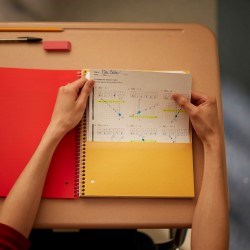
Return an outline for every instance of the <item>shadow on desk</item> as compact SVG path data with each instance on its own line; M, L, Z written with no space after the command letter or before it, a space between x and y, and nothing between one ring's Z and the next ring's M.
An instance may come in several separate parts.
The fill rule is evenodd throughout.
M133 229L87 229L79 230L79 232L53 232L53 230L47 229L34 229L31 233L29 239L31 243L31 250L42 249L87 249L85 250L94 249L125 250L138 250L153 250L157 249L157 248L150 237L143 233Z
M132 250L174 250L181 246L184 242L187 233L187 229L175 229L171 230L172 234L171 236L172 240L168 241L168 242L156 244L148 235L135 229L82 229L76 232L56 232L50 229L34 229L31 233L29 239L31 243L31 249L56 249L79 249L107 249L111 250L116 249L123 250L127 249Z

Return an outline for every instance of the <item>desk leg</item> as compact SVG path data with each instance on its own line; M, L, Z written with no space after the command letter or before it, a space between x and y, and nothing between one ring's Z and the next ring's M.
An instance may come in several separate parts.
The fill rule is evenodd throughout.
M171 229L170 232L171 240L165 243L161 243L157 244L157 249L160 250L175 250L181 246L184 242L186 237L187 231L189 229Z

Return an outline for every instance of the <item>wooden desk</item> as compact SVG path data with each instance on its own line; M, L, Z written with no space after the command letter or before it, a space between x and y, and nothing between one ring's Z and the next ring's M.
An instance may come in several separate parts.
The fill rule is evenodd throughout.
M222 124L221 91L218 62L217 43L213 33L206 28L195 24L153 24L131 23L0 23L0 27L21 27L26 26L31 27L46 26L61 27L65 29L61 32L0 32L0 38L27 36L41 37L45 40L69 40L72 44L72 51L67 53L58 52L50 53L44 51L41 45L33 44L17 44L13 47L8 44L0 44L0 66L14 67L68 69L95 68L113 68L159 70L189 70L193 76L193 89L216 97L218 101L220 120ZM195 187L196 199L172 199L98 198L83 198L76 200L43 199L36 220L35 227L41 228L151 228L190 227L195 206L201 185L203 169L203 154L202 145L194 134L193 139Z

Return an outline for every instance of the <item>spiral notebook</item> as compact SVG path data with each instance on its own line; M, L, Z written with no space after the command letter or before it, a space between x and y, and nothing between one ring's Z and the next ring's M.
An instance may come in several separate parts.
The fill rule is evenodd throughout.
M191 75L180 72L176 73L93 69L94 70L80 71L95 80L95 87L89 99L89 103L84 116L80 124L66 135L60 143L54 154L44 188L43 197L50 198L107 197L194 197L194 191L192 145L187 114L181 109L176 106L170 98L173 91L184 93L189 99L191 90ZM63 70L8 68L0 68L0 111L2 118L0 129L0 196L6 196L18 176L27 163L36 148L44 131L49 123L59 87L75 80L79 75L79 70Z

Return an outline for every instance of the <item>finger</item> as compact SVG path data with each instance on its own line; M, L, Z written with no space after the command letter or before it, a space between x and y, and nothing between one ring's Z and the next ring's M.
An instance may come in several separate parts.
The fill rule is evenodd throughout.
M194 100L207 99L207 96L204 94L200 92L194 91L192 91L191 96L192 99Z
M196 105L200 105L202 103L206 102L208 97L204 94L196 91L192 91L191 96L192 103Z
M89 80L83 76L83 77L80 78L71 83L68 84L69 87L72 88L77 91L84 86L84 84Z
M77 100L77 104L80 106L85 106L88 98L92 90L94 85L94 81L92 80L88 80L84 85L84 87L82 88Z
M191 114L191 113L196 107L192 104L191 103L189 100L182 95L177 93L173 93L175 94L172 94L172 97L175 102L189 114Z

